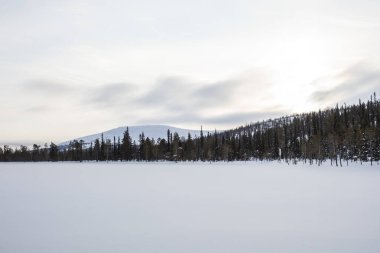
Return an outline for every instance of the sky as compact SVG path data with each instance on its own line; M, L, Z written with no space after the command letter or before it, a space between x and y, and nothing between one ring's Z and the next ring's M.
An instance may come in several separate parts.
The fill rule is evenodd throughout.
M244 0L225 1L195 0L189 1L173 0L137 1L119 0L111 1L55 0L41 1L0 0L0 144L59 142L121 126L147 124L167 124L184 128L224 129L279 116L331 107L339 103L356 104L358 99L367 100L373 92L380 92L380 4L374 0L288 0Z

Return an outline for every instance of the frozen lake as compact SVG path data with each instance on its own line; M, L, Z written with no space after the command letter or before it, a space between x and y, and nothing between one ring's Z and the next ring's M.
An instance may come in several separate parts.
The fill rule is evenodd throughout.
M330 166L288 165L284 163L236 162L232 163L25 163L0 163L0 253L108 252L159 253L224 253L285 252L380 252L380 165L351 166L340 168Z

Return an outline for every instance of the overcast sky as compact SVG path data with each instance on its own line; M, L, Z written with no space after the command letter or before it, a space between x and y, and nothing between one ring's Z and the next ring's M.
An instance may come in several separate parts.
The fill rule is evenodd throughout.
M276 116L333 106L338 102L354 103L360 98L367 100L372 92L380 91L380 4L373 0L325 0L311 1L303 0L277 1L271 0L223 1L193 0L85 1L77 0L56 1L52 0L38 1L0 0L0 144L12 143L57 142L102 131L119 126L145 124L166 124L186 128L222 129Z

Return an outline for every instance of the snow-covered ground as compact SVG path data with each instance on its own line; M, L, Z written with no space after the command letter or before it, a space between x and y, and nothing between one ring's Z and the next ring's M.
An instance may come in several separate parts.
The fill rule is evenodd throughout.
M294 252L380 252L380 166L356 165L340 168L330 166L288 165L275 162L193 163L0 163L0 253L108 252L217 253Z

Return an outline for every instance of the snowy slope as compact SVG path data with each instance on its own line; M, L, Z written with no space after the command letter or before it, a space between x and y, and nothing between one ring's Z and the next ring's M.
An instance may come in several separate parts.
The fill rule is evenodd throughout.
M145 137L153 138L156 140L159 138L167 138L167 130L169 129L171 133L177 132L180 135L178 136L187 138L189 132L193 138L200 135L200 130L194 130L178 128L166 125L141 125L139 126L130 126L129 131L131 138L137 142L139 139L139 135L144 132ZM117 141L119 136L121 140L127 127L124 127L120 127L116 128L103 132L103 136L104 140L109 139L113 141L114 135ZM98 138L100 139L102 133L98 133L90 135L76 138L72 139L73 140L83 140L86 144L94 141ZM60 145L68 145L71 140L60 143ZM207 134L208 130L203 130L204 134Z

